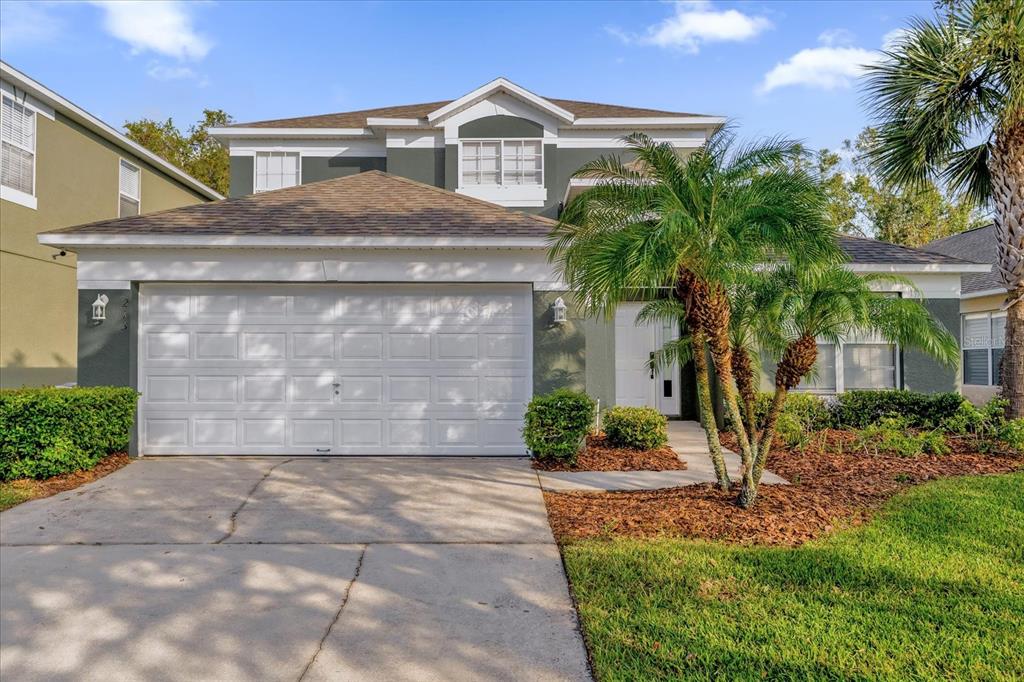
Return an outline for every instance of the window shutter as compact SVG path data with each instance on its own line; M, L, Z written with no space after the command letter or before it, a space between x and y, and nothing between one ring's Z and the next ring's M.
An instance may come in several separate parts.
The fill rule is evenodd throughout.
M137 201L139 197L140 181L139 177L140 173L139 169L122 160L120 163L120 175L119 179L120 193Z

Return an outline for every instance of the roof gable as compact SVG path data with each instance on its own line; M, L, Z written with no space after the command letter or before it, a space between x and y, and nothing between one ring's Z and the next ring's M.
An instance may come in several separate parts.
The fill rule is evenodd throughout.
M502 77L500 77L427 114L426 118L429 123L436 124L450 116L492 95L499 93L505 93L555 117L562 122L571 123L575 117L573 113L544 98L537 95L521 87Z

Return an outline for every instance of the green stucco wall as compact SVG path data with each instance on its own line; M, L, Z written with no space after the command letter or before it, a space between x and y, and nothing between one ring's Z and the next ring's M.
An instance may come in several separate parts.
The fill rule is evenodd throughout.
M444 187L445 169L445 148L388 148L387 153L386 168L387 172L438 187Z
M0 199L0 387L68 383L76 380L77 330L76 258L72 252L55 258L59 250L38 244L38 232L118 217L119 160L123 158L141 169L141 212L146 213L202 202L207 199L132 153L99 136L58 112L53 120L41 115L36 115L35 209Z
M910 390L926 392L958 391L961 381L959 367L948 367L944 366L931 357L917 350L907 349L902 351L903 387ZM926 299L922 302L935 319L948 329L960 343L960 301L956 299Z
M559 388L566 388L585 391L592 397L601 401L602 409L614 403L614 325L605 320L584 319L578 313L568 292L534 291L533 304L534 330L534 394L543 394ZM561 296L568 306L568 322L557 324L553 322L552 303Z

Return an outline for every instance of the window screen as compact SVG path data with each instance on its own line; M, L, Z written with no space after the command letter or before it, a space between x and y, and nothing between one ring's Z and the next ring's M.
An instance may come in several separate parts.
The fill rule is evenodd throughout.
M295 186L300 183L300 158L298 152L257 152L255 166L255 191L260 192Z
M29 194L34 194L35 126L35 112L7 97L3 97L0 112L0 184L15 190Z

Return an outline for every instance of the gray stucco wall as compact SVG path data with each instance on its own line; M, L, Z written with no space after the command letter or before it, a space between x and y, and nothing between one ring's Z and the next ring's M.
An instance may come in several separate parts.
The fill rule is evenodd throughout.
M444 148L389 148L387 152L386 167L387 172L438 187L444 187L446 154Z
M906 349L902 351L903 387L909 390L925 392L942 392L958 390L961 382L959 367L946 367L931 357L917 350ZM960 301L956 299L926 299L922 302L935 319L941 323L960 343Z
M601 401L602 409L612 405L614 400L614 325L609 321L601 319L583 319L578 313L568 292L539 291L534 293L533 303L534 323L534 394L543 394L559 388L567 388L584 391L592 397ZM560 295L566 303L568 322L554 324L552 305Z
M466 123L459 127L458 132L460 138L535 138L543 136L543 126L533 121L515 116L495 115L477 119Z
M247 195L253 193L254 171L254 157L248 156L231 156L229 160L229 188L228 197L234 197Z
M301 180L303 184L352 175L369 170L386 170L388 160L384 157L350 157L346 156L324 157L317 157L303 156L301 160Z
M138 286L133 284L131 290L78 290L78 386L128 386L138 389ZM100 293L110 298L106 308L106 319L101 322L92 321L92 304ZM137 424L130 438L129 454L137 455Z

